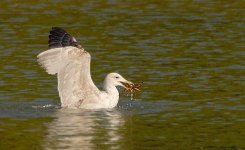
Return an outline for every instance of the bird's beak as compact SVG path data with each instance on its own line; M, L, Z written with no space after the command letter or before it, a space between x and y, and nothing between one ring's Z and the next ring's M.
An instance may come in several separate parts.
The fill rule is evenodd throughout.
M134 84L130 81L126 81L128 80L121 82L120 82L123 86L123 87L127 89L129 87Z

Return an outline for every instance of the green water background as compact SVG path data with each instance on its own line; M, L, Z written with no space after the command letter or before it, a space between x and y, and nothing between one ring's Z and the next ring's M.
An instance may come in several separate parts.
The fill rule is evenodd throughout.
M2 0L0 4L0 149L165 149L236 150L245 149L245 62L245 8L245 2L241 0L219 0L215 1L185 0L115 1L80 1L57 0L49 1L19 0ZM81 42L84 48L91 53L92 57L91 71L94 82L100 87L104 77L107 73L116 71L132 81L144 81L142 92L136 95L137 101L132 101L126 96L121 96L119 106L112 110L87 111L81 110L66 110L58 109L59 104L56 77L48 75L39 67L36 61L36 55L47 49L48 33L52 26L59 26L64 28Z

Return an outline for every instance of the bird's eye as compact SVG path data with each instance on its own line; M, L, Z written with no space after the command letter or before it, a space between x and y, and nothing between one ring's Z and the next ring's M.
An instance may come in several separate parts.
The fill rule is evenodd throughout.
M120 77L117 76L114 78L118 79Z

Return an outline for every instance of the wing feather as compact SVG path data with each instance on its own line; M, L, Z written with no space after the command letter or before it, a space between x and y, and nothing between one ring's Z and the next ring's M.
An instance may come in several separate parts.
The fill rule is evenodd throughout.
M83 49L75 48L77 47L67 46L69 47L56 48L45 51L41 53L37 56L39 64L48 72L46 73L53 74L51 75L57 74L58 80L58 87L59 95L61 99L62 107L78 107L75 105L80 105L84 100L90 98L88 97L93 97L99 94L99 90L94 84L91 77L90 70L90 64L91 58L90 54Z

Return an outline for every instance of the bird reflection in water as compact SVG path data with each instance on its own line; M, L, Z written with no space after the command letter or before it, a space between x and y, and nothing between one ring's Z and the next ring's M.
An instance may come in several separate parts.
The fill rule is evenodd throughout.
M124 121L122 115L119 111L115 109L107 110L101 110L95 111L76 109L58 109L54 114L54 119L51 123L47 125L47 133L43 145L44 149L90 149L99 148L98 146L105 144L110 146L112 148L119 148L117 143L120 139L119 128L124 125Z

